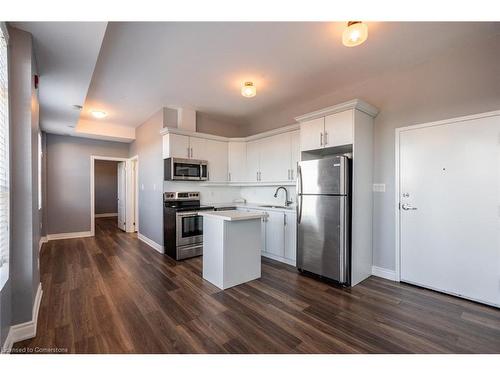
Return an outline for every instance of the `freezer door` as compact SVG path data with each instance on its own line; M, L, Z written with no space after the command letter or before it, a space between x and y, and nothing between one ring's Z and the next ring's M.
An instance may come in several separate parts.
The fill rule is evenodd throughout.
M298 181L299 189L298 194L348 194L348 175L347 171L348 165L348 159L343 156L336 156L336 157L299 162L299 173L298 177L302 181Z
M349 283L348 229L347 210L347 197L343 196L300 195L299 200L297 222L297 267L302 270L311 272L318 275L324 276L342 283Z

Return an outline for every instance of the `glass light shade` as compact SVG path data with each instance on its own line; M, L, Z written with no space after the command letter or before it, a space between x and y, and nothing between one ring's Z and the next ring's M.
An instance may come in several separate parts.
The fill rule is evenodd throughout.
M346 28L343 33L342 41L345 46L349 47L353 47L361 44L367 40L368 36L368 29L367 25L360 22L349 22Z
M92 111L91 113L93 117L100 119L101 119L107 116L106 112L102 111Z
M244 82L246 83L242 86L241 91L242 96L250 98L256 96L256 89L255 85L251 82Z

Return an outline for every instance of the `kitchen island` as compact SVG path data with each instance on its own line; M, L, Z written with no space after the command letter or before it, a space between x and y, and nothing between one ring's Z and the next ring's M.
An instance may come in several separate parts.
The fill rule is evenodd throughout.
M261 220L266 213L231 210L229 211L203 211L198 213L203 217L203 278L221 289L225 289L259 278L261 274Z

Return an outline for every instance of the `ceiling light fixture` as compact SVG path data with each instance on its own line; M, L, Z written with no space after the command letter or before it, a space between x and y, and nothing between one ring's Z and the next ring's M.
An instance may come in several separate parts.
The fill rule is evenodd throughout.
M92 116L99 119L105 118L107 116L106 112L102 111L95 110L91 111Z
M368 28L366 24L364 24L360 21L348 21L347 26L343 32L342 41L344 46L351 47L357 46L361 44L367 40L368 36Z
M253 82L245 82L241 89L241 95L245 97L250 98L256 96L256 88Z

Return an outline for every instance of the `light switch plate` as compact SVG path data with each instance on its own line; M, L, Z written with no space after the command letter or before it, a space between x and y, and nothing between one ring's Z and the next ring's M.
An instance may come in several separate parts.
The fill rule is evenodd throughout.
M385 192L386 190L386 185L382 183L374 183L373 186L373 192Z

